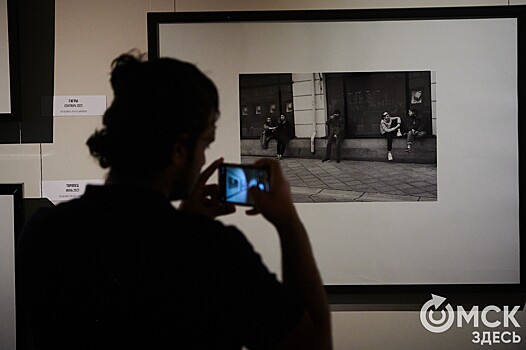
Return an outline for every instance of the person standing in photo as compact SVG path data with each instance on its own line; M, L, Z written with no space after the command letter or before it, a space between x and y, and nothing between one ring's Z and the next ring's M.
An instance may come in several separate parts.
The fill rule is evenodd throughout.
M284 114L281 114L278 123L276 131L277 137L277 152L276 159L281 160L285 152L286 147L291 137L291 125L290 123Z
M339 109L335 109L334 113L329 117L326 123L329 129L328 135L328 139L325 158L321 161L323 162L330 161L331 157L331 153L332 145L336 142L336 159L338 164L341 159L341 143L343 139L344 131L344 122L343 118Z
M387 139L387 157L389 161L393 161L393 157L391 152L392 150L393 139L396 137L399 130L401 126L401 119L398 117L391 117L388 111L383 113L382 119L380 123L380 131L383 136Z

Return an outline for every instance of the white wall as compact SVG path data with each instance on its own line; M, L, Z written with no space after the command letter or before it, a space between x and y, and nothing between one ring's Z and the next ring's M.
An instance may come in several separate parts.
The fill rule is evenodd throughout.
M306 9L422 7L447 6L508 5L525 5L526 0L350 0L296 0L110 0L56 0L55 95L107 95L109 105L112 97L109 83L110 61L120 54L136 47L145 52L147 47L146 30L146 12L151 11L196 11ZM25 197L40 197L40 181L98 179L104 174L90 157L84 144L86 139L100 124L100 117L61 117L55 119L54 142L49 144L0 145L0 182L25 182ZM335 349L468 349L481 347L471 343L473 329L469 327L462 329L453 329L443 334L431 334L420 325L418 312L380 312L334 311L333 316L334 339ZM516 317L522 325L526 325L526 314L522 312ZM504 349L520 349L520 346L500 344ZM518 328L518 333L524 338L526 333Z
M15 343L15 338L13 335L13 327L15 320L15 281L13 272L14 270L14 256L13 252L14 242L14 228L16 223L14 221L14 198L10 195L0 195L0 278L2 278L0 292L0 348L13 348Z
M326 136L326 129L325 122L327 118L325 108L324 84L318 73L292 73L293 100L295 124L295 135L299 138L310 138L315 130L316 132L316 137L322 137Z

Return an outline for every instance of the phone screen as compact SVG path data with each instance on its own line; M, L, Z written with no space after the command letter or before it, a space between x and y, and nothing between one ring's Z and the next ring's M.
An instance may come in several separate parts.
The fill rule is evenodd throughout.
M254 206L254 202L250 195L248 190L252 187L255 186L264 191L270 191L270 172L268 168L257 168L252 165L230 164L223 163L219 168L219 183L221 200L229 203L248 206Z

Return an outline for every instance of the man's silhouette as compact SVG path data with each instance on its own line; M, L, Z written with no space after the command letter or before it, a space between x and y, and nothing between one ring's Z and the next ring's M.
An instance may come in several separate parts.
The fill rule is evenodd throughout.
M270 193L250 189L257 205L247 214L254 215L260 213L276 227L282 247L283 282L269 272L242 233L232 226L226 226L213 218L234 211L234 207L217 201L217 185L204 184L223 160L217 160L201 173L205 160L205 150L214 140L219 107L217 90L213 83L191 64L171 59L162 59L146 62L131 55L122 55L113 62L111 81L115 98L103 117L103 128L92 135L87 142L91 153L108 172L105 186L89 186L82 197L36 213L25 228L17 245L17 270L19 333L19 345L24 349L239 349L243 346L255 349L273 348L279 345L289 349L331 348L330 323L327 302L305 230L293 205L289 187L276 161L262 160L255 165L270 168L272 180ZM170 201L182 199L180 207L175 209Z

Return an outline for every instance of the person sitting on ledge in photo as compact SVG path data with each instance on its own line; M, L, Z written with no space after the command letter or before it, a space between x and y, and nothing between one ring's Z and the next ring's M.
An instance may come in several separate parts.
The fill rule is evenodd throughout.
M383 113L382 118L380 122L380 131L383 136L387 139L387 157L389 161L393 161L392 150L393 138L397 137L398 132L400 131L401 123L401 119L398 117L391 117L388 111Z
M275 136L277 127L273 122L271 117L267 117L265 122L263 126L264 130L261 136L261 144L262 148L267 149L268 147L268 143L272 137L273 138Z
M192 64L168 58L146 61L136 55L126 54L114 59L111 77L114 100L103 116L103 126L86 141L90 151L102 168L109 168L104 186L89 186L81 197L38 212L30 219L17 243L17 345L25 349L77 350L82 349L332 349L330 315L324 287L315 262L307 234L293 203L290 188L277 161L263 158L255 163L255 167L268 168L271 174L270 192L264 192L255 187L249 189L256 206L246 212L250 215L262 214L276 229L281 243L282 281L269 271L243 233L233 226L226 226L214 218L235 211L234 206L219 201L218 185L206 183L222 162L221 157L201 172L205 159L205 150L213 143L219 110L218 93L214 83ZM175 200L181 200L178 209L171 202Z
M411 109L408 111L407 128L407 145L405 151L410 153L414 138L417 139L423 138L426 134L426 127L425 120L419 115L415 109Z

